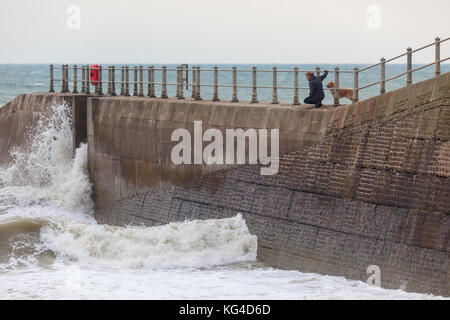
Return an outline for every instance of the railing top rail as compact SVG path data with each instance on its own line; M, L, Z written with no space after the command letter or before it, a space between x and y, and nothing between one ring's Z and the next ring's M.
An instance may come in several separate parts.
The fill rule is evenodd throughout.
M447 37L447 38L439 40L440 41L436 41L419 48L412 50L412 53L415 53L416 52L432 46L436 44L436 43L440 43L439 44L444 42L450 40L450 37Z
M421 66L411 70L410 72L413 73L420 70L431 66L437 64L435 63L440 63L450 60L450 57L446 57L448 58L444 58L438 61L435 61L431 63L424 65ZM389 81L394 80L408 74L409 72L407 71L402 73L386 79L385 78L384 82L388 82ZM381 80L379 81L377 81L358 88L358 90L362 90L373 86L378 84L382 82Z
M123 67L121 66L114 69L118 72L123 69L127 68L131 71L137 70L150 71L148 70L159 71L165 70L168 71L177 71L177 68L143 67L144 68L136 67ZM318 70L308 70L298 69L296 66L291 69L278 69L277 67L277 72L282 73L292 73L296 72L301 73L315 72ZM254 70L258 73L272 73L273 69L258 69ZM341 73L354 73L354 70L339 69L337 72ZM239 72L253 72L253 69L241 69L237 68L236 71ZM217 72L233 72L233 69L219 69L218 67ZM320 72L324 72L326 70L330 73L335 73L336 71L334 69L320 69ZM201 69L202 72L213 72L217 70L208 68L206 69ZM53 70L61 70L64 68L62 64L61 66L53 66ZM101 66L102 72L108 72L108 68L110 65L104 66L106 67ZM182 71L196 71L195 67L191 68L183 68ZM99 67L89 67L89 69L95 70L100 69L100 65ZM86 65L77 65L78 69Z
M375 67L382 64L381 63L380 61L379 63L365 67L360 69L359 72L363 72L364 71Z
M447 37L447 38L436 41L428 44L416 49L412 50L411 53L414 53L420 51L424 49L432 46L436 44L436 43L440 43L439 44L444 42L450 40L450 37ZM407 55L408 53L406 52L391 58L385 60L385 64L386 63L390 62ZM363 68L358 71L361 72L362 72L367 70L378 66L381 65L381 62L374 64Z

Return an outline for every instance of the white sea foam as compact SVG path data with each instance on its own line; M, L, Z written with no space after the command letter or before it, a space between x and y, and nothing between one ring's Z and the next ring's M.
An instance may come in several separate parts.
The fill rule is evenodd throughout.
M88 177L86 165L87 151L86 145L82 145L76 152L75 161L70 161L69 165L61 164L66 170L59 168L51 168L47 172L53 169L56 171L61 170L56 176L41 176L43 179L52 179L46 182L41 186L31 185L13 186L6 186L0 190L0 209L18 208L25 208L35 206L60 208L65 210L74 211L88 212L92 210L91 189L91 184ZM32 181L42 174L41 172L29 177ZM22 176L18 182L22 183L26 177ZM22 170L16 167L10 167L10 169L17 170Z
M91 186L87 170L87 146L83 145L77 149L73 159L72 133L70 115L70 108L65 104L60 104L55 106L49 118L42 116L25 146L13 149L11 153L13 161L5 170L0 170L0 183L3 187L0 191L0 210L20 207L24 208L32 206L53 207L71 211L91 211L92 206L91 193Z
M404 299L442 299L442 297L415 293L409 293L399 290L388 290L370 286L364 282L348 280L343 277L326 276L310 273L272 269L256 264L242 264L201 269L159 269L155 270L137 269L113 269L80 267L76 264L56 264L50 269L40 269L33 272L19 272L12 270L0 276L0 299L164 299L276 299L381 299L385 300Z
M151 268L206 267L244 261L256 261L257 240L255 236L251 235L241 215L237 215L233 218L189 221L154 227L115 227L104 225L93 225L81 224L66 220L62 220L44 227L41 232L41 238L48 248L62 256L74 259L81 264L86 264L117 268Z

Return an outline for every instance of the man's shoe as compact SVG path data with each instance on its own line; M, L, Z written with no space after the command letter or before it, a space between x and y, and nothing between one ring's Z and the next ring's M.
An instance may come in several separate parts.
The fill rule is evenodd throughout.
M321 103L317 105L316 103L315 108L318 108L322 106L324 104Z

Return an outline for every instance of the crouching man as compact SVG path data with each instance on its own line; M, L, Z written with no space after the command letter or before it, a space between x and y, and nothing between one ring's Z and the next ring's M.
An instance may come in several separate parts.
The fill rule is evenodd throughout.
M309 85L310 91L309 96L304 99L304 103L309 104L314 104L316 108L321 107L322 105L322 100L323 100L325 96L323 88L322 81L326 78L328 74L328 70L325 70L324 74L318 77L314 76L315 75L311 72L307 72L305 76L307 77L305 78L309 81Z

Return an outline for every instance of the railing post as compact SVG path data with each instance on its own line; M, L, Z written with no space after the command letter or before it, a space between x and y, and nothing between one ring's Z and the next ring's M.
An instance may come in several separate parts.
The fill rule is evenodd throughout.
M112 70L111 66L108 66L107 69L107 89L108 87L107 92L108 93L106 94L111 95L112 89Z
M68 92L70 92L70 86L69 88L70 81L69 70L69 66L70 65L66 64L66 90Z
M178 65L176 68L176 98L179 98L180 94L180 68Z
M98 70L98 93L99 95L103 95L102 86L102 67L103 66L99 65Z
M435 39L435 76L439 76L440 74L440 39L441 38L437 37Z
M185 99L184 94L184 88L183 84L184 80L184 67L182 66L180 66L180 94L179 99Z
M97 85L94 85L94 94L98 94L98 86L99 82L97 79ZM98 74L98 77L100 77L100 71ZM97 71L98 73L99 69L97 66ZM94 69L95 71L95 68Z
M63 79L61 87L61 92L67 92L66 89L67 76L66 75L66 66L64 63L62 66L62 72L61 70L63 77Z
M124 66L119 67L121 68L121 88L120 95L125 95L125 71Z
M155 92L154 75L154 67L153 65L149 67L148 74L148 96L152 98L154 98L156 97Z
M61 66L61 93L65 92L64 91L65 83L65 66L63 63Z
M69 66L70 65L66 64L66 90L68 92L70 92L69 83L70 85L69 67Z
M358 81L359 69L358 67L354 67L354 75L353 92L353 103L359 101L358 92L358 88L359 86Z
M191 85L192 94L191 96L194 100L196 97L196 67L192 66L192 87Z
M143 91L144 91L143 86L143 67L141 64L139 67L139 96L142 97L144 96Z
M335 78L334 83L335 81L334 99L334 104L335 106L339 106L340 102L339 87L340 87L339 70L340 70L339 67L335 67Z
M125 96L130 96L129 85L129 66L125 66Z
M407 79L406 83L407 85L411 85L412 83L412 48L408 47L410 48L407 48Z
M148 80L147 91L147 96L152 97L152 74L153 66L149 66L148 68L147 75Z
M216 65L214 68L214 88L213 101L218 101L221 99L219 99L218 82L218 68Z
M99 88L99 82L97 79L97 85L94 86L94 94L98 94L99 90L98 92ZM99 76L99 69L97 66L98 78ZM94 69L95 71L95 68Z
M167 93L167 68L164 64L164 66L162 66L162 85L161 98L168 98Z
M178 94L178 99L185 99L184 96L183 78L183 68L184 67L180 66L176 69L178 69L178 79L177 84L179 85Z
M273 91L272 104L278 104L279 102L278 103L277 86L277 68L275 65L273 68Z
M109 93L113 96L116 96L115 83L115 66L113 66L115 65L111 66L111 93Z
M239 102L238 98L237 89L237 70L236 66L233 66L232 70L233 74L233 91L232 98L231 102Z
M66 85L67 92L70 92L70 86L69 88L70 82L69 67L68 63L66 66L66 71L67 87Z
M252 69L252 98L251 103L258 103L257 96L257 69L255 65Z
M320 67L317 66L315 69L315 76L318 77L320 76Z
M188 64L183 64L181 65L182 71L182 84L185 83L186 89L187 90L189 89L188 82Z
M200 75L201 67L199 66L197 66L197 76L196 81L197 79L196 90L196 96L195 100L202 100L201 95L201 73Z
M294 90L293 105L298 105L300 104L299 99L299 83L298 79L299 69L298 67L294 67Z
M61 89L61 93L65 93L67 92L66 89L66 80L67 82L66 75L66 68L64 64L62 66L62 72L61 70L62 76L62 82Z
M386 83L385 79L386 75L385 72L386 64L386 60L383 56L381 59L380 76L380 94L384 94L386 91Z
M82 78L81 82L82 88L82 93L86 93L86 86L85 82L86 80L85 71L85 67L83 64L82 69Z
M196 93L197 97L196 95L196 100L201 100L201 80L200 76L201 76L200 70L200 66L197 66L197 84Z
M54 92L54 67L52 63L50 66L50 79L49 92Z
M111 82L112 76L111 71L112 73L111 66L108 66L107 69L107 76L108 74L107 83L108 85L107 94L110 95L112 90L111 87Z
M184 78L185 80L184 73L185 73L184 68L183 66L180 66L180 95L179 99L185 99L184 94Z
M90 94L90 66L88 65L86 65L85 74L86 72L86 86L85 91L86 89L86 94Z
M74 77L73 82L74 80L73 85L73 93L77 94L78 93L77 82L77 74L78 70L77 65L74 65L73 68L73 79Z
M192 67L193 71L193 98L196 99L197 99L198 94L197 92L198 88L197 84L198 74L197 66L194 66Z
M133 91L133 96L138 96L138 68L136 66L133 68L134 72L134 76L133 81L134 79L133 84L134 84Z

